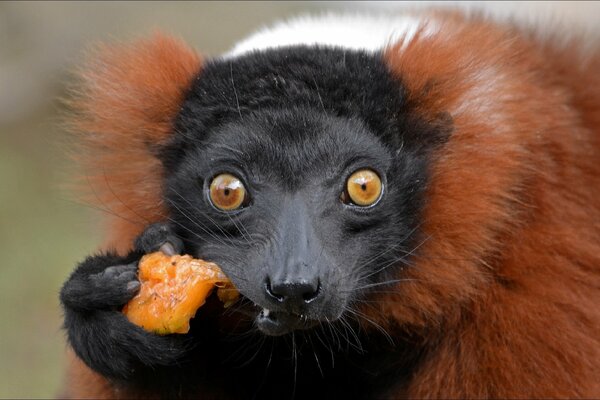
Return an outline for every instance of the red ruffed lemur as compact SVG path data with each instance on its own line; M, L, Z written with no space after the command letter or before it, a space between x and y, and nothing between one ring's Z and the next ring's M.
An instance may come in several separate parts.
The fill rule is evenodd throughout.
M79 264L60 292L68 341L74 353L65 397L317 398L431 398L600 397L600 55L577 43L545 38L525 29L475 16L430 12L390 18L331 17L298 19L255 34L223 56L206 60L177 40L159 34L132 44L100 47L83 69L70 124L82 146L78 153L98 206L108 211L108 239L102 251ZM141 255L161 248L216 262L240 289L242 299L226 313L210 301L194 317L189 334L156 335L130 323L119 310L140 288L135 272ZM211 200L210 183L226 174L233 199L225 208Z

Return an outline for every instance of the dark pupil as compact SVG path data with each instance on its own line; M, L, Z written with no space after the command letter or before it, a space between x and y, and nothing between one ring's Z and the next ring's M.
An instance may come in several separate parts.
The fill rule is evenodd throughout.
M361 185L361 189L364 191L366 191L367 187L366 183L362 183Z
M224 191L224 195L227 196L230 194L230 190L229 188L225 188Z

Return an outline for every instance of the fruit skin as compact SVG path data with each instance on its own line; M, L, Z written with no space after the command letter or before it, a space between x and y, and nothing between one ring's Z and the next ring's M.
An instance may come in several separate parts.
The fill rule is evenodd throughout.
M139 293L124 306L123 312L131 322L149 331L162 335L175 333L182 334L188 333L190 328L189 322L196 312L204 303L215 287L219 287L217 294L220 300L224 302L226 307L232 304L238 298L239 294L230 281L216 264L195 259L188 255L178 255L168 256L161 252L146 254L140 261L138 278L142 284Z

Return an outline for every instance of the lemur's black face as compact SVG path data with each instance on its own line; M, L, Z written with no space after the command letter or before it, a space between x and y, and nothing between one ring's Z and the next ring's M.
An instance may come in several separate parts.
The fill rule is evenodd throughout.
M357 313L353 307L375 288L385 289L386 282L397 278L417 231L426 171L426 154L422 147L429 139L413 144L411 139L422 125L396 113L402 100L400 85L389 77L381 61L374 56L333 50L313 56L310 50L295 50L249 56L233 62L217 61L207 66L190 92L177 122L176 140L164 154L164 163L169 164L165 196L172 215L194 256L217 262L244 296L254 305L251 312L259 330L268 335L278 335L334 321L345 313ZM337 69L328 76L326 69Z

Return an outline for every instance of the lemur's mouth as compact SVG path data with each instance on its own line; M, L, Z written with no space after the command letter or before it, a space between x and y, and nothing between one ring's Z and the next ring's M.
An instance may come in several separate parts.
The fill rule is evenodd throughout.
M281 336L297 330L303 330L310 329L324 322L334 322L338 317L329 317L325 316L321 317L312 310L306 310L307 312L303 312L304 308L292 305L274 305L278 309L273 309L260 300L254 300L254 297L240 290L238 299L225 310L224 315L233 316L233 315L244 316L244 320L251 323L262 333L269 336Z
M285 312L283 311L274 311L263 308L256 317L256 327L263 333L270 336L280 336L299 329L309 329L319 324L319 320L310 319L304 315Z
M264 334L271 336L280 336L291 332L297 330L309 329L319 324L319 320L311 318L305 315L281 310L270 310L255 303L242 295L239 304L231 306L232 312L244 315L253 319L254 323L258 330Z

